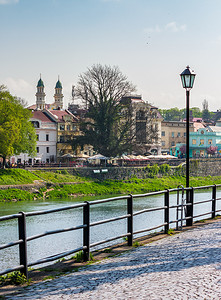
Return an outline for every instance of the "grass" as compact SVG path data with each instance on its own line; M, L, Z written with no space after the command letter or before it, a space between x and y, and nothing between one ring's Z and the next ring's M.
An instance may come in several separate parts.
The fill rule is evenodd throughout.
M176 188L180 185L185 185L185 177L172 177L155 178L141 179L133 178L129 180L120 181L116 180L108 180L100 182L92 181L76 184L78 185L69 185L57 186L54 190L50 191L46 194L50 199L59 198L66 198L72 195L110 195L133 194L146 193L154 191L158 191L167 189ZM199 186L216 184L221 183L221 176L207 178L209 177L196 177L198 178L191 177L191 186Z
M15 272L12 272L4 276L0 276L0 285L12 284L13 285L19 285L23 284L27 282L27 280L26 276L18 271L13 271Z
M171 236L171 235L175 234L175 233L174 229L172 229L170 228L167 232L167 234Z
M69 174L67 170L57 170L56 172L44 171L38 170L36 170L31 172L40 178L48 182L57 183L75 182L80 182L84 181L82 178Z
M73 256L70 258L72 259L79 263L84 261L83 258L84 258L83 255L83 251L80 251L78 252ZM90 251L90 261L93 261L94 259L93 255Z
M129 194L139 194L168 189L176 188L180 185L186 186L185 185L186 178L182 176L164 176L158 179L155 175L151 178L139 179L135 177L127 180L112 180L98 181L71 175L65 170L58 170L55 172L36 170L31 172L21 169L9 169L5 170L0 170L0 184L21 184L33 183L33 181L40 178L46 182L55 183L55 186L46 191L46 189L40 189L38 194L23 190L15 189L0 190L0 202L11 201L29 201L43 197L43 193L45 190L45 196L50 199L66 199L71 197L82 196L116 195ZM197 186L220 184L221 182L221 176L209 176L205 177L190 177L190 186L196 187ZM66 182L76 183L78 184L61 184Z
M105 253L111 253L113 250L114 249L108 248L107 248L102 251Z
M39 179L37 176L26 170L20 169L0 169L0 185L12 185L29 184L34 182L34 180L38 180Z
M34 200L35 196L33 193L31 193L28 191L17 189L9 189L5 190L0 190L0 202L5 202L22 201L29 201Z
M140 246L142 245L137 241L135 241L132 246L135 248L139 247Z

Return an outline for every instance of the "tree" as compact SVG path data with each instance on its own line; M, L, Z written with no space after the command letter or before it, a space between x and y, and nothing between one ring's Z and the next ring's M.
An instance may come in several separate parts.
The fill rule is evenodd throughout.
M3 159L3 167L5 167L6 159L8 157L22 153L27 153L31 156L34 156L36 153L36 135L35 130L32 124L29 120L31 116L31 112L23 107L21 101L17 98L11 95L4 86L0 86L0 155Z
M202 117L205 122L209 122L211 120L211 116L212 118L210 111L209 113L208 105L208 101L205 99L202 104L203 106Z
M176 107L175 108L165 109L160 110L160 112L163 117L165 121L179 121L182 117L182 111L180 110Z
M213 154L217 153L218 147L217 146L213 146L211 145L210 147L206 149L207 153L211 155L215 155Z
M113 156L120 155L131 147L131 138L130 134L131 124L131 107L130 103L124 103L120 100L125 96L135 91L135 87L132 83L128 81L126 76L122 74L118 67L103 66L99 64L91 67L86 72L79 76L79 80L75 92L75 96L80 98L83 102L87 110L87 114L81 124L82 135L74 139L72 143L74 150L79 145L89 144L93 146L95 151L107 156Z
M192 107L190 110L192 111L192 116L195 118L202 118L202 113L200 109L201 108L196 107Z
M186 144L183 144L180 148L181 155L186 155Z

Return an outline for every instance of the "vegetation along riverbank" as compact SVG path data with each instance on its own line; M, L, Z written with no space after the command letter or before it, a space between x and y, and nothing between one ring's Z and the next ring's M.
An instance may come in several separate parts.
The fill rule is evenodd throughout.
M55 172L51 172L36 170L29 171L21 169L8 169L4 170L0 170L0 185L5 187L12 184L15 187L10 187L6 189L0 189L0 202L11 201L29 201L39 199L70 198L74 199L79 196L106 195L116 195L133 193L134 194L144 193L172 188L175 188L180 185L185 186L185 177L181 176L164 176L160 177L152 176L152 178L140 179L134 177L128 180L114 180L98 181L86 178L83 178L71 175L65 170L59 170ZM217 184L221 184L221 176L209 176L205 177L190 177L190 186L199 186ZM16 186L27 186L31 184L36 184L36 188L26 189L16 188ZM39 188L37 184L39 182L44 183L44 186Z

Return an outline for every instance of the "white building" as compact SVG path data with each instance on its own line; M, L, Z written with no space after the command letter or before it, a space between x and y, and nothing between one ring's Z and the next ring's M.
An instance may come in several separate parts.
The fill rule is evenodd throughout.
M24 164L24 162L30 165L38 161L43 163L50 162L55 162L57 153L56 154L57 138L57 123L50 119L44 111L37 110L32 112L32 117L30 121L32 122L36 130L37 140L37 156L34 158L29 157L28 154L21 153L20 155L12 157L11 160L12 163L20 163Z

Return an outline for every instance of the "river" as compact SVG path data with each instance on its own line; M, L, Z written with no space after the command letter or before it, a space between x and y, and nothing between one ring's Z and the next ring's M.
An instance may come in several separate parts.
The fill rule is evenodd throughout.
M28 242L28 261L31 262L41 258L80 247L82 244L82 230L68 232L49 236ZM27 217L27 236L38 234L46 231L76 226L82 224L82 208L72 210L68 210L55 213L36 216ZM13 214L22 211L26 212L46 210L66 206L72 205L76 203L82 202L82 198L76 199L67 199L48 201L18 202L0 203L0 216ZM120 200L91 206L91 214L90 218L92 222L126 214L126 200ZM126 233L127 224L126 219L93 227L91 229L91 243L97 242L105 239ZM134 231L156 226L163 223L163 211L156 211L139 215L134 217ZM0 222L0 244L4 244L13 241L18 240L18 232L17 219ZM18 246L14 246L0 251L0 271L14 266L19 265L18 252ZM158 195L153 197L143 198L138 198L134 200L134 211L138 211L147 208L164 206L164 195ZM206 204L194 206L194 214L200 214L211 210L211 203L204 203ZM195 198L195 202L211 198L211 190L196 193ZM170 205L176 204L176 194L170 194ZM170 220L175 219L175 208L170 214ZM217 197L221 197L221 190L217 190ZM221 209L221 200L217 204L217 209ZM96 197L90 197L85 200L92 200ZM122 242L122 239L117 241ZM114 241L112 244L118 242Z

